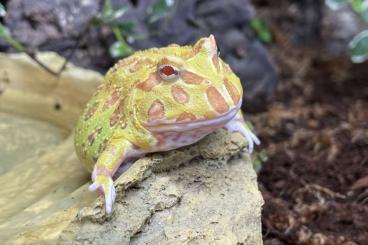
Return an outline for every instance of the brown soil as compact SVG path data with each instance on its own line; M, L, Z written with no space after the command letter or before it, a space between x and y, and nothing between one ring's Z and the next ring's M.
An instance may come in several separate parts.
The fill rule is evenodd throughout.
M259 174L259 183L265 202L262 219L264 239L264 244L368 244L368 94L367 77L368 63L357 66L352 64L344 57L329 59L320 55L323 51L301 45L291 44L283 34L282 26L275 17L264 16L275 23L271 27L276 39L270 48L280 73L280 82L276 100L265 113L251 116L262 143L262 148L267 151L268 160L262 164L262 168Z

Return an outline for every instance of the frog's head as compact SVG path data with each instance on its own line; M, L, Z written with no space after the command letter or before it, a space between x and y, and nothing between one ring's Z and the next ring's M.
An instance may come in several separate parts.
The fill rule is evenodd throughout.
M241 105L242 91L240 80L232 71L228 65L219 58L219 54L214 36L212 35L207 38L202 38L194 46L182 46L172 45L166 48L156 49L155 54L152 54L151 58L158 61L153 70L145 80L137 84L137 88L145 92L144 96L138 106L142 113L144 113L143 125L151 131L183 131L206 127L214 128L221 127L234 117L238 111Z

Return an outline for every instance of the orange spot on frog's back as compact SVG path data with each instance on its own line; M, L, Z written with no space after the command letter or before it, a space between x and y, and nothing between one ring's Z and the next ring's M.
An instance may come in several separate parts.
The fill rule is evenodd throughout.
M121 101L119 104L111 115L110 118L110 127L114 127L118 121L119 121L122 116L123 106L124 105Z
M179 85L175 85L171 88L171 92L174 99L176 101L179 103L183 104L188 102L189 100L189 96L182 87L178 86Z
M99 105L99 102L97 101L93 103L92 106L90 106L87 110L84 115L84 119L87 120L93 116L97 110Z
M189 71L185 70L183 70L180 75L182 79L183 79L185 83L192 84L198 84L202 83L205 79L201 76Z
M101 154L105 149L107 145L108 141L108 139L106 138L102 141L104 142L101 142L98 148L98 154Z
M176 120L176 122L190 122L196 120L196 116L195 115L191 113L183 112L183 114L182 112Z
M155 73L151 73L147 79L137 84L137 88L138 88L146 92L148 92L152 90L155 86L161 83L161 81L158 77L156 73L155 71Z
M106 110L115 104L118 100L120 96L120 92L118 90L114 90L114 91L107 100L104 105L102 109L104 111Z
M121 117L119 123L120 124L120 128L123 129L125 129L127 127L127 123L125 121L125 119L124 121Z
M161 119L165 116L165 109L163 103L159 100L155 100L151 105L148 111L148 116L150 121Z
M102 132L102 128L100 127L98 128L97 128L94 130L93 131L88 137L88 141L89 145L92 145L99 134Z
M99 85L93 95L94 96L96 96L104 89L105 85L104 83L103 83Z
M234 103L234 104L238 104L240 100L240 94L238 90L233 83L229 81L229 80L225 78L224 81L225 86L232 99Z
M229 106L227 104L225 100L218 90L215 87L211 86L207 89L207 91L206 92L208 100L210 104L214 109L216 112L221 113L221 114L226 112L229 110Z

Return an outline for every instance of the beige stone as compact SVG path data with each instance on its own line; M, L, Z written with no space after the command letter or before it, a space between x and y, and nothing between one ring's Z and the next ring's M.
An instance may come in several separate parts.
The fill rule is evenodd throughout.
M257 187L256 176L244 149L243 138L237 134L228 136L224 130L217 131L195 145L164 153L157 153L138 160L115 181L118 196L111 216L105 216L102 200L85 190L89 183L89 174L77 159L72 144L72 129L83 106L102 79L99 74L69 64L66 71L58 78L52 76L31 62L25 55L0 55L0 155L6 156L0 168L0 240L7 244L206 244L262 244L260 216L263 201ZM64 60L53 53L43 53L39 57L56 70Z

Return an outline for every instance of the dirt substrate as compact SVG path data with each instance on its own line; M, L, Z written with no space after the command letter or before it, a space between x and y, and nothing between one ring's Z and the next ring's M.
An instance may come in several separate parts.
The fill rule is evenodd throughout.
M264 244L367 244L368 238L368 89L367 81L368 75L368 63L354 66L344 57L330 59L322 56L323 50L308 48L304 45L293 45L284 37L282 29L273 29L276 38L271 50L280 72L280 84L275 103L270 106L267 112L250 116L263 143L262 148L266 150L268 159L262 166L259 176L259 185L265 200L263 211L263 232Z

